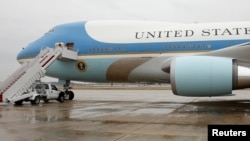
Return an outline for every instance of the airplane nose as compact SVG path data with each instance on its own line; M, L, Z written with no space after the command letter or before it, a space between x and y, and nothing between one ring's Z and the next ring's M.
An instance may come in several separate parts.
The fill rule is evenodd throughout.
M21 64L24 62L28 61L33 58L39 53L40 49L32 44L28 45L27 47L23 48L22 49L18 54L17 57L17 61Z
M17 57L17 61L21 64L26 61L28 60L26 59L28 59L30 55L28 54L30 54L29 51L26 50L28 49L24 48L18 53Z
M21 60L24 58L23 55L24 57L23 53L24 47L18 54L16 58L19 63L21 64Z
M18 53L17 58L18 62L20 63L31 60L31 59L35 57L39 54L40 50L46 47L54 47L56 42L61 42L65 43L70 42L74 42L76 46L77 45L81 44L82 40L82 36L83 38L85 35L83 28L83 23L81 22L79 23L72 23L59 25L55 27L51 30L24 48Z
M40 50L46 47L51 45L54 42L50 41L54 38L51 38L51 35L45 35L41 37L29 44L18 53L17 58L17 59L19 63L23 63L23 62L31 60L33 58L39 54Z

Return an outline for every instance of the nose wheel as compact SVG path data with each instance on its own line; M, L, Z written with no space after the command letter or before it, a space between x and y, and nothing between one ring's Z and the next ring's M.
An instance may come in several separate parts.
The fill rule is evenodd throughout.
M66 92L68 96L69 101L70 100L73 100L74 99L74 95L73 91L68 91Z

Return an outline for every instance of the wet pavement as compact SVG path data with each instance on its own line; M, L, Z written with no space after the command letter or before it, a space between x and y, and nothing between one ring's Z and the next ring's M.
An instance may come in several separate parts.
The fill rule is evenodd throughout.
M0 139L7 141L207 141L207 124L250 124L250 90L234 91L238 95L225 97L202 98L192 97L184 97L174 96L170 90L76 90L75 100L62 103L55 101L51 101L48 103L42 103L36 106L32 106L25 102L23 106L19 106L0 104Z

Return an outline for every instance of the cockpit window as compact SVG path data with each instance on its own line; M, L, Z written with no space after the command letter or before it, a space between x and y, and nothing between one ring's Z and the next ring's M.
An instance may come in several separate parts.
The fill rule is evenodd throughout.
M49 30L46 34L53 33L54 32L54 28L53 28Z

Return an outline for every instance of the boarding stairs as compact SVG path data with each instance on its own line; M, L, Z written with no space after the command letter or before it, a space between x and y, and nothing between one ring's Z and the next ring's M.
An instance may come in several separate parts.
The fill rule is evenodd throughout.
M35 83L35 81L45 76L46 69L47 69L50 64L51 64L57 59L77 60L77 51L69 50L65 47L60 45L61 46L57 46L54 48L46 48L41 50L39 54L32 61L28 62L25 63L3 82L1 83L0 88L0 102L9 103L14 103L21 100L25 99L33 95L33 93L29 93L27 92L31 86Z

